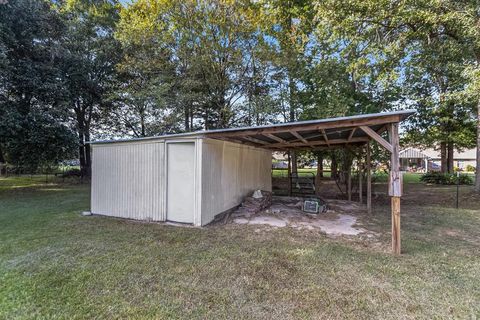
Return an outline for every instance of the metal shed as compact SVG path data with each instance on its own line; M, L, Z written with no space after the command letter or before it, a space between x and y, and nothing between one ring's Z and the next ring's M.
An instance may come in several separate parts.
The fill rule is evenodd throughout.
M96 214L144 220L181 222L201 226L208 224L217 215L239 205L244 197L256 189L271 190L271 169L272 151L282 151L307 149L311 150L337 148L367 147L367 164L370 164L369 141L373 139L392 154L389 193L392 198L392 245L395 252L400 254L400 199L402 191L399 167L399 147L398 124L412 114L411 110L287 123L263 126L213 130L128 140L92 142L92 176L91 213ZM371 192L367 189L367 209L371 208ZM388 141L380 135L388 131ZM371 170L367 167L369 180Z
M205 138L202 133L192 133L123 141L96 142L92 144L92 173L91 210L93 214L98 214L132 219L158 221L169 221L192 224L198 226L206 225L213 220L216 215L237 206L248 193L255 189L271 190L271 151L241 144Z

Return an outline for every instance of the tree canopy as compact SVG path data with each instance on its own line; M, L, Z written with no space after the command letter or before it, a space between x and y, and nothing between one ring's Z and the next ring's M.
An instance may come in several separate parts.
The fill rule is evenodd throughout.
M138 0L127 3L115 0L11 0L0 5L0 117L0 156L15 164L35 167L42 163L72 156L74 147L84 172L88 174L91 160L88 143L92 138L146 136L188 131L301 120L411 108L417 109L417 115L409 122L403 137L405 143L439 148L445 160L444 170L453 170L451 155L454 149L470 148L480 143L479 125L480 77L480 14L477 1L404 0L395 2L386 0L317 1L241 0ZM40 150L33 157L27 150Z

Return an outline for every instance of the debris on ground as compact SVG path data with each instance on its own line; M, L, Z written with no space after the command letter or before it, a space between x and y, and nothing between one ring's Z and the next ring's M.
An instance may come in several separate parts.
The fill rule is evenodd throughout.
M341 200L327 200L328 206L328 210L324 213L313 214L302 211L303 205L303 199L295 197L274 197L270 198L271 206L266 206L261 210L257 209L261 206L252 207L250 198L246 203L248 207L241 207L231 214L233 223L245 225L265 225L277 228L280 227L290 227L298 229L317 230L333 236L350 235L358 235L362 233L368 233L368 230L358 226L358 222L355 214L365 211L362 205L354 202Z
M248 217L261 211L270 206L272 202L272 192L261 190L255 190L251 196L246 197L236 212L244 215Z

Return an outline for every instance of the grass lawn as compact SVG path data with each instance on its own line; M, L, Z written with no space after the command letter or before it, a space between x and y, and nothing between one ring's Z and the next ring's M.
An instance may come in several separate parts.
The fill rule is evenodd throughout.
M376 198L374 216L361 218L365 227L378 233L376 239L352 238L331 238L314 231L239 225L216 225L203 228L182 228L153 223L149 224L96 216L82 217L79 212L89 209L89 189L87 185L44 183L44 177L36 178L0 178L0 319L156 318L208 319L213 318L267 318L274 319L307 318L352 319L365 318L463 318L474 319L480 316L480 199L466 187L462 189L461 210L451 208L452 187L426 187L420 183L405 186L405 200L402 209L402 233L404 254L398 258L389 251L390 225L388 198Z
M423 175L420 173L415 173L407 172L403 174L403 178L405 183L420 183L420 177ZM302 168L298 170L299 176L311 176L316 174L316 168L311 169L309 168ZM272 169L272 177L287 177L288 171L284 169ZM389 176L385 173L379 173L377 174L373 174L374 181L386 182ZM324 172L324 177L329 178L330 176L330 171Z

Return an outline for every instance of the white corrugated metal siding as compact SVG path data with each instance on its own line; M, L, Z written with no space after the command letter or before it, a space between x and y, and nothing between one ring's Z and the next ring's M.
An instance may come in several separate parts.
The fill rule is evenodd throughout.
M164 142L139 142L137 143L118 143L93 145L92 152L92 176L91 209L92 213L133 219L160 221L165 221L164 204L165 185L164 172Z
M254 190L259 189L271 191L271 152L267 150L255 148L244 145L210 139L204 139L202 146L202 165L201 184L202 196L201 205L202 219L201 224L204 225L212 221L216 215L234 207L240 204L243 198Z
M92 145L92 172L91 211L95 214L142 220L166 221L166 180L165 143L195 142L195 180L195 194L194 225L206 225L218 214L239 205L244 197L256 189L271 190L271 151L238 144L210 139L171 139L156 141L141 141Z

